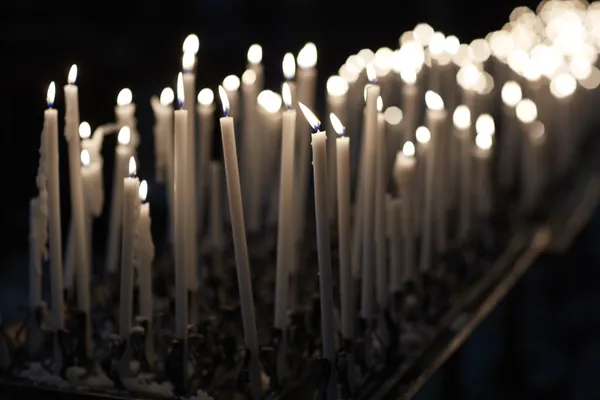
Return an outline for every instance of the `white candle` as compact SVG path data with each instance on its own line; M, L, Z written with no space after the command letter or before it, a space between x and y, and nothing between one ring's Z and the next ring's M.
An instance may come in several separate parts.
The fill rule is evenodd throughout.
M403 129L403 113L401 109L395 106L385 108L384 116L386 129L386 152L385 156L386 160L386 165L391 166L393 165L397 152L401 150L402 145L406 140L407 135Z
M93 255L92 240L93 217L97 217L101 214L103 205L102 174L102 160L92 161L89 150L85 149L81 151L80 159L81 163L81 177L84 191L85 203L85 236L82 241L86 248L86 254ZM91 277L92 269L92 263L90 262L87 274Z
M502 127L499 157L498 177L500 185L506 190L510 188L515 182L517 169L515 166L519 164L515 161L519 160L515 156L517 152L519 143L519 131L515 111L515 107L522 98L522 93L521 88L517 82L513 81L507 81L503 86L501 91L502 107Z
M123 339L128 339L131 331L133 308L134 272L134 258L135 244L137 233L137 225L140 213L139 209L140 205L139 197L139 180L136 175L136 165L135 160L132 156L129 161L129 177L123 178L122 227L122 248L121 269L120 292L119 305L120 303L119 328L119 334Z
M459 151L458 152L458 202L459 206L458 211L458 238L462 241L467 239L471 229L471 217L472 213L471 204L471 196L472 192L471 187L472 170L471 166L472 152L472 140L470 136L471 128L471 114L469 108L465 105L458 105L453 114L454 135L458 142Z
M231 116L236 119L239 115L240 108L239 103L239 90L241 85L241 81L239 77L235 75L229 75L223 79L222 85L226 91L231 105Z
M415 190L413 206L414 212L413 225L416 237L422 234L424 214L424 207L422 203L424 202L425 194L426 169L429 149L429 143L431 139L431 135L429 129L424 126L419 126L415 131L417 162L417 179L414 180L414 192Z
M554 119L559 125L557 131L559 132L556 136L556 171L560 178L565 174L572 165L573 159L580 143L576 134L571 135L564 133L570 131L577 132L577 128L568 126L569 121L574 118L574 114L571 110L575 91L577 88L577 82L573 76L569 73L561 73L552 78L550 85L550 92L556 103L556 107L557 112Z
M244 332L245 343L251 354L249 369L251 390L253 398L259 399L262 394L260 375L259 350L254 308L252 285L246 237L237 155L236 148L234 122L233 118L228 116L229 104L225 90L219 85L219 92L225 116L220 119L221 133L228 193L232 229L236 263L238 284Z
M388 294L387 252L386 248L387 242L386 207L386 198L388 170L386 164L386 141L385 120L383 112L383 102L380 95L377 100L377 127L376 148L375 203L375 217L376 269L376 297L380 312L387 308Z
M367 68L368 79L373 83L367 86L365 120L365 148L362 160L364 164L360 167L365 169L363 183L364 201L362 231L363 231L362 270L361 313L362 318L370 322L374 312L375 272L372 267L375 260L374 248L375 244L374 235L375 231L376 181L377 127L377 101L380 91L379 85L374 84L375 74L373 67L369 64Z
M182 75L180 72L177 82L177 93L180 109L174 112L174 158L175 162L174 175L175 224L175 273L176 319L176 335L178 339L186 341L187 337L188 313L188 288L186 266L186 249L185 245L186 227L185 221L186 217L186 179L187 167L186 158L187 154L186 149L188 132L187 127L188 118L187 114L188 110L183 109L183 105L185 97L183 88Z
M114 168L112 196L110 207L109 226L108 233L106 263L106 271L113 274L117 272L117 267L119 264L119 245L121 241L122 208L123 190L122 180L128 175L128 166L129 160L133 153L130 146L131 140L131 131L129 127L125 126L120 129L118 136L118 143L115 150L115 164Z
M341 326L342 336L346 339L353 339L356 312L353 291L353 283L351 265L350 237L351 231L350 220L351 212L350 165L350 139L346 134L345 129L338 117L334 113L330 113L330 118L332 127L338 135L336 149L337 192L338 232L339 254L340 265L339 268L340 290L341 318Z
M477 163L476 169L477 173L476 185L477 209L478 215L483 218L487 217L491 212L492 202L491 195L491 191L489 179L491 155L491 151L493 140L492 136L484 133L478 133L475 139L476 148L474 153L474 157Z
M47 227L41 225L41 220L40 197L35 197L30 200L29 215L29 309L33 311L41 304L42 298L42 254L41 231Z
M400 74L403 82L402 91L402 100L403 118L404 132L407 134L406 139L412 140L416 139L411 136L415 133L420 116L420 111L419 88L417 82L417 71L413 68L408 67L402 69Z
M44 143L44 149L46 157L46 169L48 184L48 196L49 234L51 291L52 311L51 319L52 327L56 330L64 328L63 280L62 263L62 245L59 178L58 121L58 117L57 110L51 108L54 102L56 90L54 82L49 85L47 96L47 102L49 107L44 114L44 132L42 140Z
M253 70L256 76L256 84L259 92L261 91L264 85L264 72L262 62L263 53L262 48L259 44L254 44L249 47L247 54L247 68ZM231 101L230 104L231 107Z
M89 329L90 307L90 260L85 240L86 236L85 221L85 215L80 163L79 116L78 88L75 84L77 73L77 66L73 65L69 71L68 84L64 86L64 90L66 106L65 119L65 136L68 142L69 164L69 172L71 188L72 216L75 226L74 232L76 237L77 271L76 275L77 287L77 298L78 308L86 314L88 327ZM91 355L91 332L88 328L85 348L88 356Z
M386 214L388 222L390 246L389 245L390 279L389 291L393 294L397 292L401 289L401 284L405 275L404 271L407 267L403 265L401 258L401 249L403 249L401 241L402 237L400 224L401 216L401 207L402 203L401 199L392 197L390 194L386 198Z
M535 205L536 197L536 189L532 190L537 184L535 157L532 157L531 141L527 140L521 140L522 145L520 159L521 171L520 206L523 211L531 211ZM525 98L520 101L516 107L516 115L521 125L521 135L526 135L532 125L538 116L536 104L532 100Z
M407 141L403 146L402 151L397 154L394 166L394 176L401 202L401 211L400 209L402 224L402 246L404 258L402 264L402 268L405 273L396 275L397 280L391 279L392 290L399 290L401 283L416 277L415 264L415 237L413 229L413 220L412 216L413 210L413 183L416 166L415 154L416 150L414 145L411 141ZM393 224L397 224L397 220L393 220Z
M198 174L198 225L199 233L204 232L205 226L206 204L208 193L207 193L210 174L209 168L212 151L213 133L213 119L215 107L214 104L214 94L212 90L208 88L204 88L199 93L197 97L198 103L197 109L199 124L198 157L199 157Z
M136 106L133 102L133 96L132 91L128 88L124 88L117 94L117 104L114 109L117 124L120 126L129 126L131 137L129 145L131 147L130 151L134 154L140 142L139 134L137 130L137 122L135 116Z
M288 324L287 311L290 266L295 255L294 248L294 199L294 164L296 116L296 111L292 109L292 97L289 85L283 84L282 96L287 109L283 113L282 119L280 171L280 185L278 228L277 249L277 266L275 300L274 326L284 332Z
M222 189L223 172L221 163L218 161L212 161L210 164L210 177L211 197L210 206L211 210L210 231L213 249L216 251L223 251L225 244L225 239L223 229Z
M321 322L323 353L323 358L330 361L331 370L327 398L335 399L337 391L337 381L335 363L335 342L332 276L330 230L328 212L328 186L326 132L319 131L320 122L312 112L303 104L299 101L298 105L314 131L311 142L312 148L316 223L319 272L319 281L321 312Z

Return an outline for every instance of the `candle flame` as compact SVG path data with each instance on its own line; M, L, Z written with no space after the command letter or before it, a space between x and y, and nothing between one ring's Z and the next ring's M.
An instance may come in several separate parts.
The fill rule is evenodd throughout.
M345 128L341 121L340 120L334 113L330 113L330 121L335 132L340 136L344 136L346 135Z
M508 81L502 86L501 96L503 103L508 106L514 107L521 101L522 97L522 91L520 86L517 82L513 81Z
M257 76L256 78L256 74L253 70L249 69L242 74L242 79L241 79L243 84L248 86L252 85L256 82Z
M444 48L447 53L451 55L455 55L458 51L460 46L460 42L458 38L454 35L450 35L445 38Z
M477 119L475 125L476 135L486 135L493 136L495 132L495 124L493 119L490 114L480 114Z
M534 121L537 117L537 107L533 101L529 99L525 98L518 103L516 107L516 115L519 120L523 123L530 123Z
M545 135L545 125L540 121L534 121L531 125L529 131L530 137L535 140L539 140L543 138Z
M471 50L471 54L472 54L475 61L482 63L486 62L489 58L491 54L490 43L485 39L479 38L472 41L469 46Z
M238 90L240 86L241 82L239 78L235 75L229 75L223 79L222 86L229 92L233 92Z
M378 112L382 112L383 108L383 101L381 96L378 96L376 102L376 107Z
M376 84L377 80L376 70L375 70L374 66L370 63L366 65L366 72L367 78L371 84Z
M412 141L408 141L403 145L402 152L406 157L414 157L416 151L414 143Z
M296 62L299 67L304 69L308 68L312 68L316 65L318 56L317 51L316 45L311 42L307 42L298 54Z
M300 109L307 120L315 132L319 130L321 123L320 121L311 110L302 103L298 102Z
M247 61L252 64L259 64L262 62L263 52L262 47L258 44L254 44L249 47L247 54Z
M471 124L471 114L469 108L465 105L460 105L456 107L456 108L453 114L453 123L456 127L460 129L464 129L468 128Z
M401 68L400 73L401 78L405 84L409 84L411 85L416 83L417 77L417 73L415 69L411 67L404 67L406 68Z
M282 95L283 101L286 107L286 108L291 109L292 107L292 97L290 88L288 83L286 81L282 86Z
M487 134L477 134L475 139L475 143L478 148L482 150L488 150L492 147L493 141L492 136Z
M435 32L432 36L430 40L428 50L432 56L436 56L442 54L445 50L445 39L446 41L445 35L441 32Z
M293 54L288 52L284 56L282 63L282 69L284 77L286 80L290 80L294 79L296 72L296 62L294 57Z
M183 77L182 72L178 73L176 90L177 94L177 98L179 103L180 108L182 108L185 102L185 94L183 82Z
M420 23L415 26L413 31L414 37L423 48L429 45L431 39L434 34L434 30L429 24L425 23Z
M122 145L129 145L131 139L131 135L130 128L127 126L123 126L120 130L118 134L118 143Z
M174 99L174 94L173 90L169 87L167 87L162 90L160 97L160 101L161 105L166 106L167 106L173 103Z
M199 93L197 97L197 99L198 103L205 106L209 106L213 104L214 100L214 92L209 88L203 88Z
M83 149L81 152L80 156L81 164L86 167L90 165L91 161L91 157L89 152L87 149Z
M428 128L424 126L420 126L416 129L415 136L417 141L422 144L426 144L430 141L431 137L431 134Z
M79 135L81 139L86 139L90 137L91 135L91 127L89 123L85 121L84 121L80 123L79 128Z
M144 180L140 183L139 187L138 192L139 197L142 202L145 202L147 198L148 192L148 184L146 180Z
M72 85L75 84L77 77L78 72L78 68L76 64L73 64L70 69L68 75L68 83Z
M224 116L228 116L230 109L230 105L229 100L227 94L225 90L222 86L219 86L218 89L219 95L222 105L223 112Z
M47 92L47 96L46 99L48 107L51 108L54 103L55 99L56 91L56 86L54 81L52 81L49 85Z
M429 90L428 90L425 95L425 101L427 108L433 110L440 110L444 109L444 104L443 100L440 95L433 91Z
M188 51L183 53L182 60L182 67L185 72L190 71L194 68L195 62L195 53L191 52L192 51Z
M550 85L550 91L553 96L559 99L565 98L573 94L577 87L577 83L575 79L571 74L567 73L563 73L556 76L551 80Z
M403 119L403 113L401 109L395 106L391 106L386 109L384 113L384 118L386 122L390 125L397 125L401 123Z
M129 168L128 166L129 175L136 175L136 168L137 168L135 159L132 155L129 160Z
M183 53L190 52L195 55L198 52L200 43L199 40L198 36L194 34L189 34L186 38L183 43L182 49Z
M118 93L117 100L117 104L118 106L122 106L130 104L132 101L132 93L130 89L128 88L124 88Z
M327 90L327 94L334 97L343 96L347 93L349 89L349 85L346 79L342 78L342 76L334 75L328 78L326 86Z
M280 95L270 90L263 90L258 94L257 99L257 104L269 113L277 113L281 109L282 103L282 99Z

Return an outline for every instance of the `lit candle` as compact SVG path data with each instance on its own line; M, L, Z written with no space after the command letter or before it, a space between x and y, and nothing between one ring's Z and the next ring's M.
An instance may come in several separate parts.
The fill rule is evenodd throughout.
M40 197L35 197L30 200L29 215L29 309L33 311L41 304L42 298L42 262L43 247L41 234L44 227L40 221L42 216L40 206Z
M291 95L292 101L292 108L296 109L297 101L297 89L295 80L296 72L296 61L292 53L285 53L282 63L282 72L285 79L284 84L287 84Z
M140 213L139 188L140 184L136 174L136 165L135 160L132 156L129 161L129 176L123 179L122 224L122 248L121 269L120 292L119 305L120 303L119 326L119 335L124 339L128 339L131 332L133 305L134 275L134 262L135 242L137 234L137 225Z
M336 148L337 194L338 232L339 254L340 265L339 268L340 290L341 318L341 326L342 336L346 339L354 339L355 309L355 305L352 287L353 283L351 267L350 236L351 229L350 222L351 200L350 177L350 138L346 135L345 128L337 116L331 112L330 117L332 127L338 135Z
M44 119L43 150L46 156L46 169L47 179L49 228L50 266L52 312L51 319L52 327L56 330L64 328L63 280L62 261L62 245L59 176L58 124L58 111L52 108L55 99L56 89L54 82L51 82L48 89L47 96L48 109L44 113Z
M458 152L458 177L459 175L458 200L459 204L458 211L458 238L463 241L467 239L471 229L471 217L472 213L471 204L471 181L472 140L470 135L471 119L471 113L469 109L466 105L458 105L453 114L454 135L458 142L459 151Z
M521 202L520 208L526 212L531 211L535 205L537 193L537 179L536 162L531 145L536 142L521 139L522 144L520 166L521 164L521 186L520 190ZM538 115L536 105L532 100L525 98L520 101L516 107L516 115L521 124L521 134L527 136L528 132Z
M567 73L561 73L552 78L550 85L550 92L556 103L554 108L556 113L553 119L558 125L556 139L556 171L559 177L563 176L571 165L576 152L580 143L576 134L570 135L566 133L572 131L576 132L576 128L570 127L570 122L574 116L571 110L575 91L577 88L577 82L571 74Z
M295 255L294 247L295 241L294 232L294 197L294 187L295 137L296 111L292 109L292 98L289 86L286 82L283 86L282 96L287 109L283 112L282 120L280 172L279 216L277 246L277 271L276 278L274 326L284 332L287 327L288 322L287 313L287 305L290 269L289 267Z
M481 114L476 121L476 135L475 142L476 148L474 153L474 157L477 163L476 167L477 175L476 184L477 212L480 217L485 218L489 216L492 210L492 196L490 183L491 163L491 152L493 141L493 136L495 133L495 126L493 118L488 114Z
M223 229L222 191L222 185L223 175L222 166L219 161L212 161L210 164L210 176L211 198L210 204L211 212L210 228L213 250L218 251L223 251L225 244L225 239Z
M197 110L199 122L199 129L198 152L199 159L198 188L198 227L200 233L204 232L205 226L205 222L208 182L210 174L209 167L212 150L213 134L213 118L215 109L214 102L214 94L212 90L208 88L204 88L199 93L197 98L198 102Z
M399 291L402 283L408 280L416 278L415 263L415 236L413 230L413 220L412 216L413 210L413 183L415 172L416 163L415 154L416 150L414 145L411 141L407 141L403 146L402 151L397 154L394 166L394 178L397 186L401 204L400 214L402 223L402 246L404 257L402 264L402 270L406 273L400 274L398 270L391 278L391 286L392 292ZM393 225L397 224L397 220L392 220Z
M81 175L85 198L85 237L83 241L86 247L86 254L93 255L92 238L93 218L97 217L101 214L103 206L103 197L104 197L102 185L102 166L103 164L101 160L92 160L90 150L83 149L80 156L81 166ZM89 271L88 269L88 274L91 274L91 262Z
M77 271L76 275L77 287L77 298L78 308L85 313L89 324L90 310L90 282L89 278L90 262L85 241L86 234L83 192L80 163L80 143L78 131L79 127L79 112L78 89L75 83L77 75L77 66L73 65L69 72L68 83L64 88L66 106L65 119L65 136L68 142L69 164L69 172L71 188L72 216L75 226L74 232L76 239ZM91 343L86 343L87 356L91 355Z
M132 91L128 88L124 88L118 93L117 100L117 105L115 108L115 113L117 124L120 126L129 126L131 138L129 144L132 154L135 154L135 151L139 145L140 140L138 131L137 130L137 123L135 117L136 105L132 102L133 98Z
M502 127L499 156L498 178L501 186L507 191L515 182L517 169L515 167L515 155L518 154L519 140L519 131L515 112L515 108L522 98L522 93L521 88L517 82L513 81L507 81L503 86L501 91L502 107L502 120L501 127Z
M387 107L384 113L384 117L386 125L386 156L385 154L386 161L386 165L393 165L397 152L401 150L401 146L406 141L405 137L408 136L403 130L403 113L401 109L395 106Z
M108 234L108 238L106 262L106 271L110 273L116 273L119 262L119 246L121 239L122 209L123 189L122 180L127 176L129 159L133 154L130 146L131 136L131 132L129 127L125 126L120 129L118 136L118 143L115 150L115 163L113 179L113 184Z
M176 327L175 331L178 339L187 341L188 309L188 288L186 266L186 248L185 244L186 228L185 220L186 218L186 175L187 171L186 156L188 111L183 108L185 98L182 77L180 72L177 81L177 95L180 108L174 112L174 173L175 227L175 277L176 309Z
M231 105L231 114L233 118L238 117L239 113L239 90L241 85L241 81L239 77L235 75L229 75L223 79L222 85L226 91Z
M261 398L262 392L260 373L259 350L254 308L252 285L246 238L238 164L236 148L234 122L233 118L228 116L229 104L225 90L219 85L219 94L223 107L224 117L220 118L220 122L228 195L232 230L235 253L236 267L244 333L245 343L251 355L249 369L251 390L253 398Z
M329 361L331 370L327 398L335 399L337 391L337 381L335 363L335 342L333 296L333 284L332 279L330 230L328 212L328 193L327 152L326 143L327 137L325 132L319 130L321 124L317 117L300 101L298 104L302 112L314 131L311 142L312 146L316 224L319 273L319 281L321 312L321 322L323 353L323 357Z
M405 275L409 275L406 272L406 266L402 266L401 255L401 249L403 249L400 225L401 215L401 208L402 202L400 198L395 198L388 194L386 197L386 212L388 223L388 229L390 244L389 249L390 273L390 284L389 289L392 294L397 293L400 289L400 285Z
M374 213L375 217L376 271L376 296L380 311L383 311L387 306L388 297L387 254L386 246L387 242L386 209L387 170L385 162L386 146L386 141L385 120L383 112L383 102L381 96L377 97L377 105L376 156L375 165L376 172L375 179L375 209Z
M419 92L420 92L417 81L417 71L413 68L407 67L402 69L400 74L403 82L402 91L402 101L404 133L406 132L406 138L410 140L415 140L412 136L416 130L421 112L420 107Z
M417 161L417 169L416 173L417 177L414 181L413 189L415 192L413 206L414 212L413 225L416 237L417 236L421 235L423 230L424 208L423 204L425 197L425 191L426 171L431 134L428 128L424 126L419 126L415 132Z
M262 48L259 44L254 44L249 47L247 54L247 68L253 70L256 76L256 84L259 92L262 90L264 83L264 72L262 62L263 53Z

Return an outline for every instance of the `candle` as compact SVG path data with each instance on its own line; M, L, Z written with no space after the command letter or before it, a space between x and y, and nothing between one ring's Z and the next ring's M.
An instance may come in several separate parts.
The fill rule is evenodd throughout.
M459 152L458 157L458 174L459 178L458 193L458 199L459 203L458 212L458 238L463 241L467 239L471 229L471 217L472 213L471 204L471 176L472 140L470 136L471 118L471 114L469 108L465 105L459 105L455 110L453 114L454 135L458 141Z
M43 150L46 157L46 167L48 199L48 211L50 259L51 294L52 307L51 324L55 330L64 329L63 281L62 262L62 245L59 177L58 119L57 110L52 108L55 99L56 89L54 82L51 82L47 92L47 100L48 108L44 113Z
M390 272L390 284L389 289L392 294L393 295L401 289L400 285L403 281L404 275L409 275L405 272L406 266L402 266L401 255L401 249L403 249L402 238L400 226L402 201L398 198L395 198L388 194L386 197L386 214L388 222L388 231L390 243L389 250Z
M364 204L362 218L363 245L362 254L362 279L361 302L361 317L369 322L373 316L374 308L374 283L375 275L372 267L375 256L374 252L375 240L374 242L376 210L376 169L377 147L377 101L380 91L379 86L375 84L375 71L370 63L366 68L368 78L371 83L366 89L365 132L364 152L362 157L364 172L362 184L363 188Z
M416 163L415 154L416 150L414 145L411 141L407 141L402 147L402 151L397 153L394 166L394 178L398 188L398 192L401 203L400 207L396 212L400 214L402 223L402 246L404 257L402 270L406 273L402 274L398 270L391 278L391 286L392 292L399 291L402 283L408 280L416 278L415 265L415 236L413 230L413 220L412 216L413 210L413 183L415 172ZM397 225L397 221L395 218L391 224ZM392 242L396 245L399 243Z
M383 112L383 102L381 96L377 97L377 112L376 148L375 203L375 217L376 269L376 296L380 311L383 311L387 306L388 295L387 268L387 253L386 246L387 242L386 209L387 169L385 164L386 144L385 120Z
M291 96L292 100L292 108L296 108L297 102L297 89L295 81L296 71L296 62L293 54L288 52L284 56L282 63L282 72L285 80L284 84L287 84L290 91Z
M506 191L514 184L517 171L516 167L515 156L518 152L519 141L517 121L515 112L515 108L522 98L522 93L521 88L517 82L513 81L507 81L503 86L501 91L502 107L502 115L501 126L502 128L500 144L498 175L499 183Z
M521 171L520 206L523 211L527 212L532 210L535 205L536 197L536 188L538 184L535 157L532 156L531 141L527 140L522 140L522 150L520 158ZM521 134L526 135L532 124L537 118L537 106L532 100L525 98L518 103L515 110L517 119L521 122Z
M338 115L341 119L346 120L346 98L349 87L348 82L340 76L334 75L327 80L327 96L326 100L328 113ZM329 188L329 208L330 212L329 216L333 221L336 217L337 205L337 178L336 145L337 141L332 136L328 142L328 156ZM331 132L331 136L336 133L331 124L326 129L327 132Z
M331 370L327 398L335 399L337 391L337 381L335 363L335 343L333 297L333 287L331 265L331 253L330 230L328 212L328 193L327 152L326 143L327 137L325 132L319 130L320 122L312 112L300 101L298 104L302 112L314 131L311 142L313 161L314 189L319 273L319 281L321 312L321 326L322 332L323 358L329 360Z
M352 287L353 283L351 266L350 237L350 214L351 206L350 201L351 197L350 180L350 139L346 134L345 129L338 117L334 113L330 113L330 118L332 127L338 135L336 149L337 192L338 231L339 255L340 264L339 268L340 290L341 320L341 328L342 336L346 339L354 339L355 312L353 291Z
M254 44L249 47L247 54L247 68L253 70L256 76L256 83L258 91L262 90L264 83L264 73L262 63L262 58L263 54L262 47L258 44Z
M489 216L492 210L492 196L490 182L491 164L491 150L493 142L493 136L495 132L495 126L492 117L488 114L481 114L476 121L476 136L475 140L476 148L474 153L474 157L477 164L476 168L477 174L477 187L476 191L477 201L477 211L479 216L485 218Z
M554 119L557 123L556 148L556 171L559 176L563 176L571 166L574 157L579 145L579 139L576 134L570 135L565 133L570 131L577 132L576 128L570 126L570 121L574 116L571 111L573 96L577 88L577 82L573 76L569 73L561 73L552 78L550 85L550 92L556 103Z
M184 53L188 52L196 56L199 50L199 44L200 46L199 38L194 33L187 35L182 45L182 53ZM194 70L195 68L195 63L194 61Z
M209 171L210 160L212 151L213 133L213 117L215 108L214 103L214 94L212 90L208 88L204 88L199 93L197 98L198 102L197 110L199 123L199 129L198 152L199 157L198 190L198 224L199 232L202 233L205 227L205 221L208 181L210 176Z
M129 126L131 138L129 144L132 154L134 154L140 142L139 134L137 130L137 123L135 117L136 105L132 102L133 98L132 91L128 88L124 88L118 93L117 100L117 105L115 108L115 113L117 124L120 126Z
M404 136L408 136L403 130L403 113L401 109L395 106L387 107L384 113L384 117L386 125L386 152L385 156L386 160L386 165L393 165L397 152L401 150L402 143L406 140Z
M415 200L413 205L414 211L413 225L416 237L422 234L424 213L424 208L423 204L425 196L426 178L426 171L429 148L429 143L431 139L431 134L428 128L424 126L419 126L415 132L417 161L417 179L414 180Z
M259 350L253 299L253 294L245 230L241 191L236 147L234 123L233 118L228 116L229 104L225 90L219 85L219 94L223 107L224 117L220 118L220 122L228 195L232 230L235 253L236 266L245 342L251 356L249 368L250 381L252 396L257 399L261 397L262 391L260 376Z
M119 262L119 245L121 238L122 210L123 189L122 180L127 176L129 159L133 154L130 146L131 140L131 131L129 127L125 126L118 131L118 143L115 150L115 163L113 179L112 199L111 200L110 209L107 250L106 263L106 271L110 273L116 273Z
M226 91L231 105L231 114L233 118L238 117L239 113L239 90L241 85L241 81L239 77L235 75L229 75L223 79L222 85Z
M282 120L280 172L280 185L278 229L277 246L277 271L276 278L274 326L283 331L287 328L288 321L287 314L287 305L290 270L289 266L295 256L294 245L295 240L293 228L294 206L293 192L294 188L295 137L296 111L292 109L292 96L289 86L286 82L283 86L282 96L287 109L283 112Z
M119 325L119 334L122 338L127 340L131 332L133 305L134 273L134 258L135 244L137 233L137 225L140 213L139 209L140 205L139 197L139 180L136 175L136 165L135 160L132 155L129 161L129 176L123 179L122 224L122 247L121 270L120 291L119 306L120 304Z
M101 214L103 205L102 174L102 161L92 161L90 151L86 149L81 151L80 159L81 163L81 176L85 198L85 235L81 243L85 246L86 254L93 255L92 239L93 217L97 217ZM92 270L91 261L87 271L88 277L91 276Z
M185 244L186 228L185 222L186 216L186 175L187 171L186 156L188 111L183 108L183 104L185 98L182 77L180 72L177 81L177 95L180 109L174 112L174 158L175 162L174 169L175 231L175 277L176 309L176 327L175 331L178 339L187 341L188 309L188 298L187 291L188 287L186 266L186 248Z
M403 82L402 91L403 125L407 136L406 138L410 140L415 140L412 136L416 130L420 116L419 88L417 82L417 73L414 68L406 67L401 70L400 75Z
M222 183L223 175L221 162L213 161L210 164L210 174L211 196L210 209L211 207L211 214L210 226L213 250L221 252L225 246L225 241L223 229L222 191Z
M79 112L78 89L75 83L77 75L77 66L73 65L69 72L68 83L64 88L66 106L65 119L65 136L68 142L70 187L72 207L72 218L74 222L74 231L76 244L77 266L76 280L77 284L77 298L78 308L86 314L86 319L89 329L90 307L90 261L85 241L86 234L83 192L80 163L80 144L78 132L79 126ZM91 356L91 333L88 328L88 338L86 338L86 355Z
M33 311L42 303L42 256L43 252L42 247L42 233L45 227L41 225L42 212L40 205L40 197L35 197L30 200L29 215L29 309Z

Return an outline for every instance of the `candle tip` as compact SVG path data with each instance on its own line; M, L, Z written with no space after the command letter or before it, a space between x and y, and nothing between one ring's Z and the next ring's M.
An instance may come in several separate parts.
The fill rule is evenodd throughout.
M84 121L80 123L79 128L79 135L81 139L88 139L91 135L91 127L89 123L85 121Z
M195 57L196 57L195 53L191 52L192 51L187 51L183 53L182 60L182 67L185 72L189 72L190 71L194 68L195 62Z
M439 94L433 91L429 90L428 90L425 95L425 102L428 109L435 110L440 110L444 109L444 104L443 100Z
M330 113L330 119L332 126L336 133L340 136L346 136L346 132L344 126L340 120L334 113Z
M220 85L218 87L219 96L222 104L223 113L226 118L229 115L230 107L229 99L228 98L227 93L224 88Z
M91 157L89 152L87 149L83 149L81 152L80 156L81 164L85 167L89 166L91 162Z
M453 114L453 123L456 127L460 129L464 129L468 128L471 124L471 115L470 110L467 106L463 104L456 107L456 108Z
M416 151L414 143L412 141L408 141L406 142L405 142L402 149L402 153L407 157L414 157Z
M489 150L492 146L492 136L487 134L477 134L475 139L475 143L478 148L484 150Z
M347 80L342 77L337 75L332 75L334 76L329 77L326 84L326 89L328 95L336 97L343 96L347 93L349 89L349 85Z
M223 79L222 86L229 92L234 92L238 90L240 86L241 82L239 77L235 75L229 75Z
M415 136L417 141L421 144L426 144L430 141L431 137L431 134L428 128L424 126L419 126L416 130Z
M383 109L383 101L381 96L378 96L376 101L376 105L377 111L381 113Z
M117 137L118 141L119 144L124 145L129 145L131 139L131 135L130 128L127 126L123 126L120 130Z
M296 60L297 64L300 68L312 68L316 65L318 56L317 51L316 45L312 42L308 42L299 52Z
M179 103L179 107L182 109L185 101L185 95L183 81L183 76L181 72L178 74L177 81L177 98Z
M124 106L130 104L132 101L132 96L133 98L132 91L128 88L124 88L118 93L117 100L117 105L120 106Z
M73 85L75 84L77 77L78 72L78 68L76 64L73 64L70 69L68 75L68 84Z
M298 102L299 107L305 117L315 132L319 130L321 123L320 121L311 110L302 103Z
M140 184L138 192L139 197L142 202L146 202L147 198L148 190L148 184L146 180L143 180Z
M296 62L294 57L293 54L288 52L284 56L282 63L282 67L284 78L287 80L293 80L295 76L296 72Z
M262 90L257 97L257 104L266 111L271 114L277 113L281 109L282 103L282 99L280 95L270 90Z
M291 90L289 84L285 82L282 87L282 98L285 105L287 109L291 109L293 104L292 103L292 99Z
M372 63L368 63L366 66L366 71L367 77L370 83L372 84L376 84L377 82L377 78L376 71Z
M190 52L196 55L199 49L200 42L198 36L194 34L189 34L186 38L183 43L182 50L185 54L185 52Z
M538 114L537 111L537 107L535 103L530 99L525 98L525 99L520 100L516 107L516 115L519 120L523 123L527 124L532 122L536 119Z
M129 164L128 171L130 176L136 176L136 164L135 159L132 155L129 160Z
M493 119L490 114L480 114L477 119L475 126L475 130L477 135L485 134L486 135L493 136L495 132L495 124Z
M173 90L169 87L165 87L162 91L160 95L160 104L164 106L167 106L171 104L174 100L174 94Z
M263 54L262 47L258 44L252 44L249 48L247 54L247 61L251 64L259 64L262 62L262 58Z
M213 104L214 100L214 95L213 91L209 88L203 88L199 93L197 97L198 103L205 106L209 106Z
M47 92L47 96L46 98L47 104L50 109L53 105L55 100L56 90L56 86L54 81L52 81L49 85Z
M504 104L510 107L515 107L519 102L522 98L522 91L520 85L515 81L507 81L503 86L501 92L501 97Z

